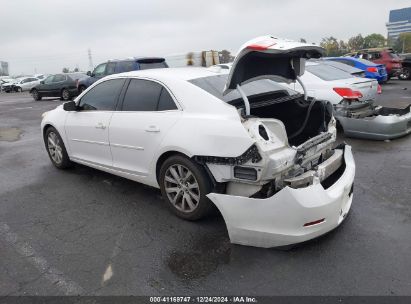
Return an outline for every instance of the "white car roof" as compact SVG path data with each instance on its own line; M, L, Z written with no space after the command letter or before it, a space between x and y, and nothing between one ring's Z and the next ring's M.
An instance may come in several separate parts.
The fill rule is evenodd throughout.
M172 80L178 79L183 81L187 81L193 79L211 76L220 74L216 72L203 67L182 67L180 68L171 68L151 69L135 71L128 72L124 73L116 74L106 77L105 79L109 78L128 77L144 77L156 79L161 80L174 79Z

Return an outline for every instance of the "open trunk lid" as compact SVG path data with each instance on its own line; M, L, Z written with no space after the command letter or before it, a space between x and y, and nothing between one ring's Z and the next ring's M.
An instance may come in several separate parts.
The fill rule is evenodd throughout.
M224 95L228 93L240 85L260 79L271 79L275 81L291 83L304 73L305 67L305 60L311 58L318 58L322 56L324 51L321 47L309 44L297 42L290 40L275 38L271 36L263 36L251 40L245 43L240 49L232 65L224 91Z

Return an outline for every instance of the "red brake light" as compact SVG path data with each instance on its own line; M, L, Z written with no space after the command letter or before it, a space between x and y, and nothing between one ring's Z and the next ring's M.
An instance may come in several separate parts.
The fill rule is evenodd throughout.
M257 43L253 44L247 46L248 49L256 50L260 50L262 51L266 50L270 47L276 44L273 40L264 40L266 41L261 41Z
M367 67L367 71L370 72L377 73L378 71L377 67Z
M378 84L377 90L377 94L381 94L382 92L382 88L380 84Z
M353 91L352 89L348 88L333 88L334 91L342 97L346 99L358 99L363 97L362 93L358 91Z

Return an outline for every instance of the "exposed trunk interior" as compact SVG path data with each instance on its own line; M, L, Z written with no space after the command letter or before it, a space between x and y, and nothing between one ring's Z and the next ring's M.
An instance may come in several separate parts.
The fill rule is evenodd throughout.
M281 120L285 126L290 146L291 145L297 146L327 130L329 122L332 116L332 108L327 102L311 99L307 101L301 95L293 96L279 92L263 94L248 97L250 104L250 115L262 118L273 118Z

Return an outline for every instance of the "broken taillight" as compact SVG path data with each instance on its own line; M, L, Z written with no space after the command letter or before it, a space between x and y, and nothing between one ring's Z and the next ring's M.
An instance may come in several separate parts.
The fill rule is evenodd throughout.
M334 91L342 97L346 99L358 99L363 97L362 93L359 91L355 91L349 88L333 88Z

